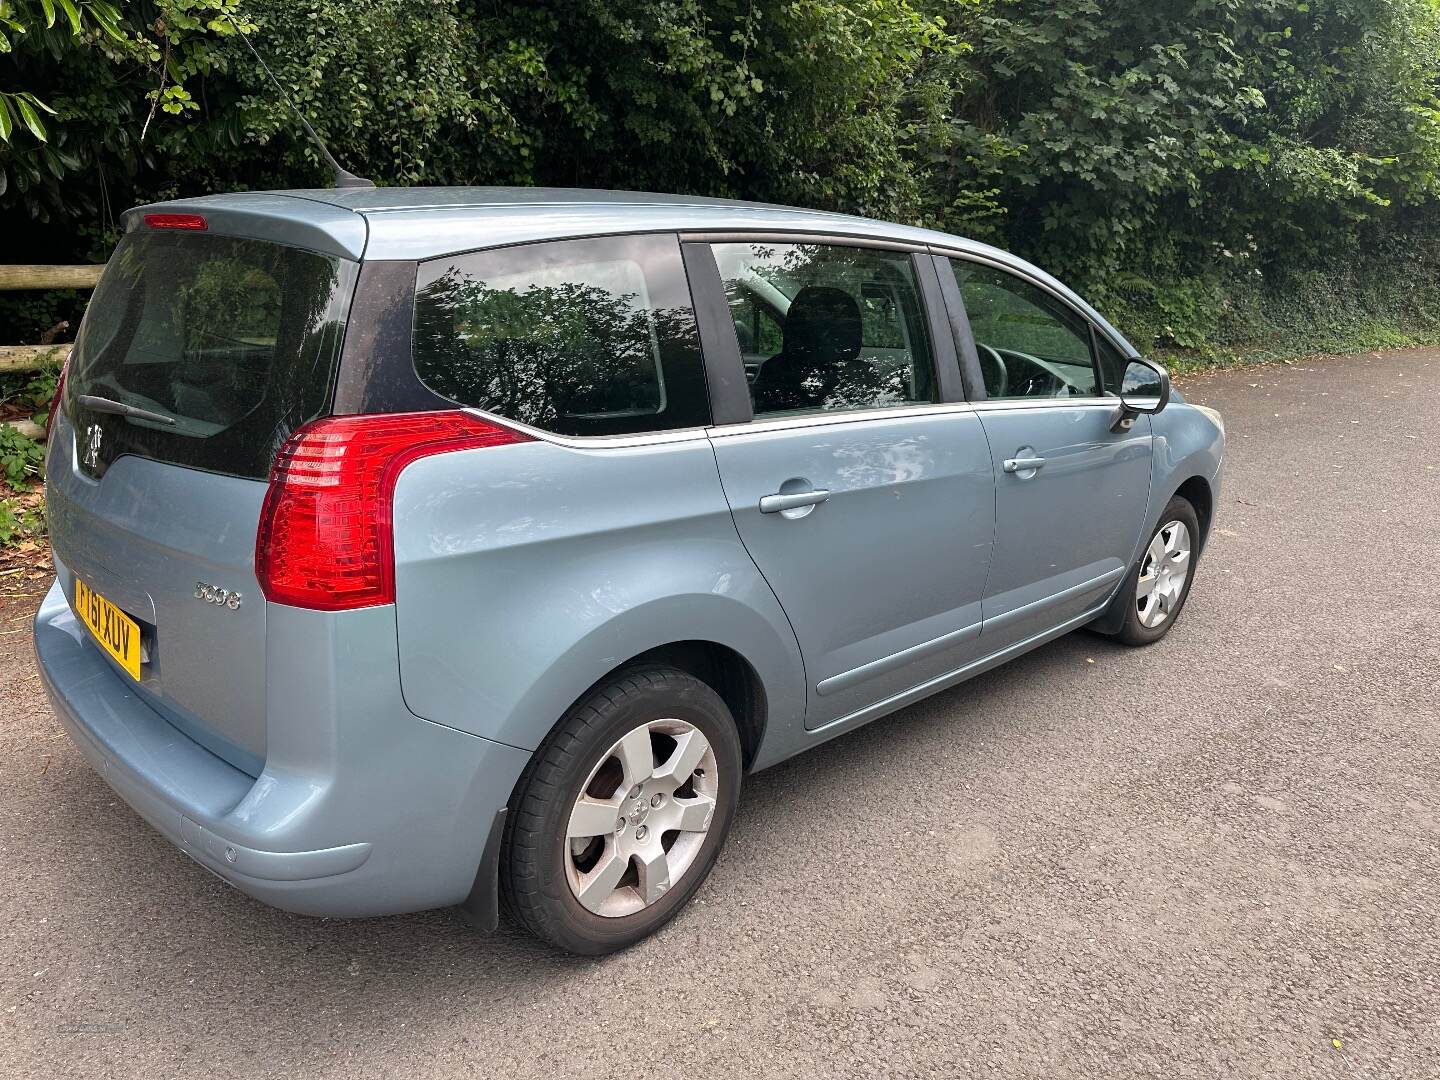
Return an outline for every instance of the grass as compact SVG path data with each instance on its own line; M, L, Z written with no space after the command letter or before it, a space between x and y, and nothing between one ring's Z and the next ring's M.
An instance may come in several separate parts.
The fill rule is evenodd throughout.
M1293 343L1262 343L1233 346L1215 346L1199 349L1156 349L1150 355L1165 365L1172 375L1181 376L1211 371L1289 362L1320 356L1348 355L1387 349L1440 346L1440 331L1404 333L1385 327L1384 332L1364 333L1340 337L1322 336Z

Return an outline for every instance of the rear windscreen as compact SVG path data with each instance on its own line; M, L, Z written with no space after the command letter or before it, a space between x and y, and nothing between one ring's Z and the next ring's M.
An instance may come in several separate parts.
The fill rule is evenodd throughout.
M77 455L84 471L99 476L116 457L131 454L205 470L258 479L266 478L277 449L294 430L326 409L355 274L355 265L332 256L264 241L205 234L138 231L127 234L113 255L92 298L72 356L65 397L65 410L75 427ZM127 407L150 415L119 415Z

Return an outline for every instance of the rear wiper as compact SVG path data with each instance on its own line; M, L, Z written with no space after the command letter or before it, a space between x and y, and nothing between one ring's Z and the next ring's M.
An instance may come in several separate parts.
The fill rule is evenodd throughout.
M115 414L172 426L177 423L175 418L161 413L148 410L100 396L81 394L76 399L81 406L97 412Z

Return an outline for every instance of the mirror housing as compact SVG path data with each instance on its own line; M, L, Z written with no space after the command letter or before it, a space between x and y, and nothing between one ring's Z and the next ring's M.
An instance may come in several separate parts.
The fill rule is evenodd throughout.
M1168 373L1163 366L1145 358L1136 357L1129 360L1124 370L1119 397L1121 404L1111 430L1115 432L1127 431L1133 424L1135 417L1142 414L1157 414L1165 408L1170 398L1170 381Z

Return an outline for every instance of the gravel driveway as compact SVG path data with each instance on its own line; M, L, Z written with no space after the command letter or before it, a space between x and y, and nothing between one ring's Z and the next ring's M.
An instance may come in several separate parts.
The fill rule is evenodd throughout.
M385 1076L705 1078L931 1075L954 1077L1437 1077L1440 1062L1440 351L1413 350L1222 373L1183 382L1185 393L1226 413L1231 447L1215 533L1178 629L1154 649L1129 651L1083 632L750 780L727 852L697 903L657 938L602 962L561 957L512 930L476 937L450 912L356 922L310 920L261 907L191 863L122 805L68 743L42 700L24 621L37 596L0 602L0 1076Z

